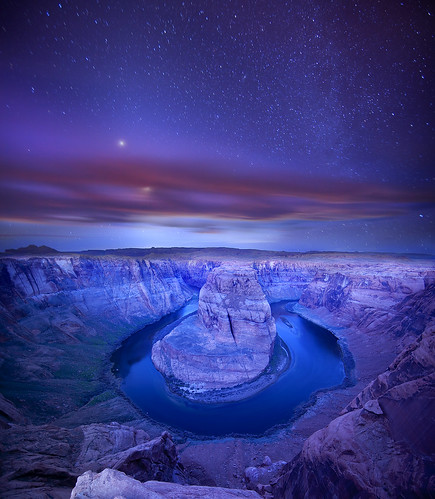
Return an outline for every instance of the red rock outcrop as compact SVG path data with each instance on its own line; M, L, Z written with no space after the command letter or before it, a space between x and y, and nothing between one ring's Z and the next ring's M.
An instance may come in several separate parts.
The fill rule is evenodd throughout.
M234 265L216 268L209 275L206 283L201 289L199 299L198 315L186 319L170 333L153 346L152 359L156 368L169 378L174 378L186 387L186 397L192 389L194 392L216 390L237 386L255 379L266 369L272 356L276 334L276 328L269 304L258 282L255 272L251 268Z

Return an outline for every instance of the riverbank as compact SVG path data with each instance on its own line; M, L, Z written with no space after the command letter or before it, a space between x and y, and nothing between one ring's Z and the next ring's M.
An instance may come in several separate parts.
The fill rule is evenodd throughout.
M288 368L291 362L290 353L284 342L279 338L277 338L270 363L260 376L250 382L238 385L233 387L216 390L203 390L197 389L187 386L172 378L165 377L166 382L170 391L177 396L183 397L193 402L201 404L220 404L225 403L238 402L251 397L273 385L277 380Z

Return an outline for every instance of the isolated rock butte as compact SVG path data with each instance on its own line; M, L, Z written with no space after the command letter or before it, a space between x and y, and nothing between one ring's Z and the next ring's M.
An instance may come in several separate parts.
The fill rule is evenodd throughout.
M258 281L255 271L250 267L223 266L215 269L208 275L207 280L200 292L198 314L186 319L170 333L153 346L152 359L157 369L167 377L175 379L193 390L205 391L233 387L250 381L258 377L267 367L273 352L276 334L276 328L269 304Z

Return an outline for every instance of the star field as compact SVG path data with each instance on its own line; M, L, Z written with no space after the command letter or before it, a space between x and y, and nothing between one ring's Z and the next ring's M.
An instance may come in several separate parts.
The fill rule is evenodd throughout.
M36 232L53 238L54 247L86 247L88 224L117 224L119 239L146 229L147 237L132 239L134 246L180 245L180 236L186 245L231 245L285 249L333 249L434 252L433 227L434 205L434 12L430 2L410 1L212 1L43 1L37 2L3 2L0 12L0 110L0 154L4 248L20 240L34 242ZM117 244L112 226L110 238L101 235L99 248ZM352 223L352 230L334 232L330 223ZM385 220L389 220L390 235L385 235ZM265 237L264 221L268 220L269 234Z

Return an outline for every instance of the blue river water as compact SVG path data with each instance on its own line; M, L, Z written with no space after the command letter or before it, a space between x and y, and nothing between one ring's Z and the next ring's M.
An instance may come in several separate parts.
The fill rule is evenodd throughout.
M278 334L287 346L291 356L290 368L283 372L276 382L262 391L242 401L216 404L203 404L189 401L170 392L163 377L155 368L151 360L151 349L156 337L160 337L174 327L174 323L197 309L197 302L193 301L175 313L166 316L158 322L146 327L129 337L112 356L113 368L114 373L122 378L121 389L143 412L153 419L169 426L204 436L243 435L261 435L274 426L287 423L294 416L298 406L309 400L313 392L342 384L345 376L341 353L336 338L328 331L304 319L296 314L287 311L285 302L272 304L272 313L275 319Z

